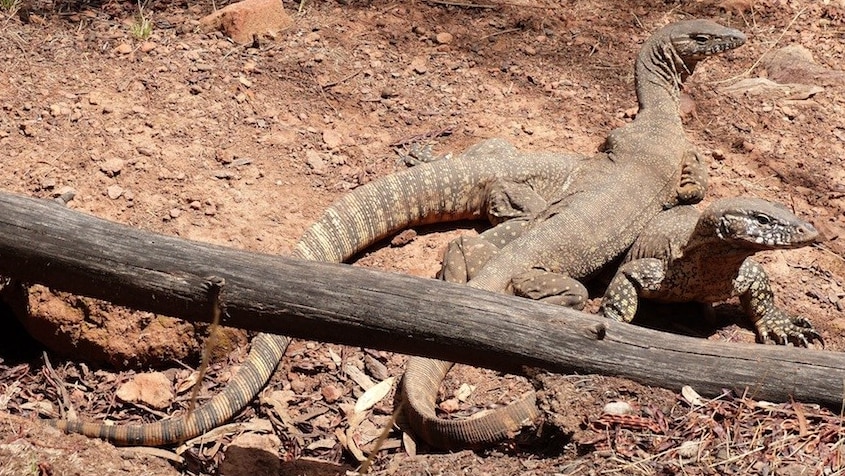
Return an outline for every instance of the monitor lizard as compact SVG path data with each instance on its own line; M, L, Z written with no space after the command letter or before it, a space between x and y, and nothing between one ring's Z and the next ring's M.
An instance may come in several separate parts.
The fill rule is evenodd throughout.
M654 215L679 203L679 189L690 188L687 201L701 200L704 190L684 178L685 169L704 170L699 153L686 137L679 114L680 86L701 59L741 46L746 37L740 32L703 19L670 24L656 32L642 45L634 67L639 110L633 122L609 133L603 152L588 160L543 211L527 220L528 224L505 240L510 240L466 281L468 286L496 292L519 292L522 285L548 277L557 280L565 301L577 306L586 299L586 289L577 281L589 277L625 252ZM529 392L515 402L467 419L444 419L436 414L436 398L439 385L453 363L434 359L410 356L402 383L403 406L410 425L416 434L431 445L448 449L481 446L513 436L539 416L533 392Z
M755 328L757 341L762 343L770 339L780 344L792 343L805 346L811 341L822 339L806 319L788 314L776 306L768 277L762 266L750 257L758 251L796 248L809 245L817 240L819 233L810 223L797 217L783 205L756 198L739 197L717 200L700 213L692 206L681 206L659 213L635 242L605 292L600 311L604 316L629 323L636 314L639 297L664 302L698 302L710 304L739 296L742 307Z
M655 120L668 113L677 117L677 98L681 81L691 74L698 60L744 44L744 34L709 21L699 20L677 23L663 29L646 42L649 52L640 54L637 69L637 91L641 108L635 123L610 133L605 152L592 157L575 154L519 151L502 139L489 139L448 160L429 163L373 181L353 191L328 208L295 245L292 257L340 263L386 236L410 226L454 220L487 218L492 224L529 217L538 221L546 218L555 227L554 214L542 218L543 210L582 207L588 214L599 186L587 186L590 179L609 185L618 174L620 178L632 173L631 182L642 177L659 192L636 212L646 219L663 207L700 200L704 186L681 179L682 163L696 163L699 155L685 139L679 119ZM190 415L140 425L111 425L51 419L52 426L125 445L161 445L175 443L202 434L229 419L259 393L269 379L290 341L286 337L260 333L255 339L247 359L225 389ZM667 136L671 143L647 147L635 145L652 139ZM605 239L579 241L579 246L599 247L607 246ZM627 216L619 226L635 234L641 224L627 225ZM572 255L575 260L602 260L593 253L584 253L582 258ZM619 249L629 247L627 233L620 236ZM657 132L642 127L648 123L661 126ZM586 267L599 267L602 263L588 263ZM599 206L611 206L604 199Z

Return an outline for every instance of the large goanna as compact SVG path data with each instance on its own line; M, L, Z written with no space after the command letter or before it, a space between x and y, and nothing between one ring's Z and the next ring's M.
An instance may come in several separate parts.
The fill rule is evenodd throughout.
M684 200L700 200L704 191L700 184L687 182L686 178L704 170L698 154L685 135L679 113L680 85L703 58L737 47L744 43L745 36L740 32L703 19L672 24L656 32L643 45L636 61L635 74L639 111L632 123L611 132L605 144L605 152L586 162L544 211L525 221L521 230L504 233L501 225L494 230L503 245L474 273L467 267L466 285L491 291L530 294L532 283L555 281L566 302L577 304L586 300L586 290L577 280L586 279L621 255L634 241L652 217ZM526 394L517 401L474 418L448 419L437 417L435 407L439 385L453 363L412 356L407 364L402 387L407 418L415 433L428 443L441 448L476 447L507 438L517 433L538 414L533 393Z
M520 152L504 140L490 139L471 147L461 155L422 165L378 179L348 193L328 208L295 245L292 256L303 259L330 262L342 262L385 237L411 226L452 221L486 219L494 224L522 216L538 202L549 200L587 158L574 154ZM289 342L287 337L260 333L253 341L249 356L226 388L187 417L181 416L153 423L118 425L52 419L49 423L62 430L105 439L115 444L156 446L177 443L204 433L225 422L252 400L264 387L274 371Z
M613 165L614 161L628 156L625 134L614 131L608 139L610 153L591 158L575 154L518 152L507 142L497 139L487 140L450 159L422 165L372 182L351 192L327 209L319 220L307 230L291 254L299 258L341 263L382 238L410 226L458 220L488 218L494 225L510 219L537 215L545 205L565 196L572 183L594 175L597 162ZM160 445L176 443L199 435L223 423L252 400L266 384L286 349L289 338L261 333L254 341L249 356L226 389L190 415L153 423L134 425L109 425L60 420L50 421L58 428L127 445ZM687 25L686 42L700 44L694 55L689 48L672 49L673 66L667 79L675 95L682 79L691 73L696 62L705 56L738 46L745 41L742 33L710 22L698 21L678 23ZM688 184L680 185L679 170L675 170L667 187L672 190L672 198L664 201L667 206L688 195ZM538 414L532 402L522 420L534 420ZM641 98L658 94L659 85L644 88ZM685 62L680 60L679 51L689 51ZM694 155L690 148L684 158ZM655 105L651 114L659 114ZM621 139L623 147L614 146Z

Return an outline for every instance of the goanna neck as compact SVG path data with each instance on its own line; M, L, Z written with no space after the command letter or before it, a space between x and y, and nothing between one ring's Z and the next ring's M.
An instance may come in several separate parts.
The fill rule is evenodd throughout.
M636 61L635 74L639 107L637 118L658 118L662 121L680 123L679 105L681 84L692 72L693 67L688 67L671 44L666 39L660 41L651 41L644 45Z

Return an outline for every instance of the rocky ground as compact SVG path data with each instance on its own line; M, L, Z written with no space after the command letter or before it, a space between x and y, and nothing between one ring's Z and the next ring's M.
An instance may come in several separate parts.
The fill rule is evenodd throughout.
M608 132L636 116L631 62L644 38L662 25L682 18L705 17L744 30L750 38L744 47L702 64L688 82L683 106L688 135L710 158L711 186L706 203L721 196L750 195L780 201L814 222L827 239L815 247L762 255L783 308L812 320L831 351L845 351L843 234L845 216L845 2L795 0L511 2L350 2L284 3L293 24L275 36L242 47L219 32L201 32L200 19L222 5L155 2L144 4L0 0L0 190L61 201L74 209L150 231L259 252L284 254L324 207L349 190L403 167L396 154L416 142L430 142L437 153L457 152L487 137L504 137L521 148L595 152ZM0 474L342 474L353 469L391 417L390 381L401 374L403 355L303 341L293 343L270 388L228 427L177 450L120 449L78 436L64 436L36 422L71 404L81 419L122 421L155 420L187 407L204 328L34 286L17 301L6 292L0 360ZM757 402L748 395L731 395L694 407L693 397L608 376L544 376L551 393L549 412L571 431L530 447L515 444L476 452L443 453L418 445L398 430L391 433L374 461L375 474L836 474L843 463L844 432L838 417L809 403ZM402 246L385 245L361 257L356 265L432 278L445 242L472 227L420 231ZM515 398L528 385L521 380L463 366L447 379L441 407L459 413ZM219 392L245 354L245 336L229 331L211 366L199 398ZM750 330L729 324L710 339L753 342ZM610 401L631 405L632 417L620 420L603 412ZM354 415L353 405L363 397L384 396L362 415ZM145 391L163 391L164 397L126 403ZM738 316L735 305L719 313Z

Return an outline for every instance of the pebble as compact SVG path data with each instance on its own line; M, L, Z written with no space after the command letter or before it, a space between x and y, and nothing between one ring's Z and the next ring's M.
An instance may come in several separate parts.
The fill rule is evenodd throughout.
M125 164L124 160L116 158L106 160L100 166L100 170L108 176L111 177L117 176L122 170Z
M447 32L440 32L442 33L438 33L435 37L436 42L440 44L448 44L452 42L454 38L453 35Z
M343 391L334 385L329 384L321 388L321 393L324 399L328 403L334 403L343 396Z
M322 136L323 141L328 148L333 150L338 148L343 142L343 138L338 132L333 130L328 129L323 131Z
M308 150L310 151L306 151L306 164L316 173L321 173L325 172L326 165L323 159L320 154L312 150Z
M65 204L73 200L77 193L75 189L66 186L59 189L53 192L53 196L58 200Z
M124 193L124 189L120 186L115 184L108 187L107 190L107 194L110 199L115 200L119 198Z
M427 71L426 60L422 57L415 57L411 62L411 66L414 71L419 74L425 74Z
M40 188L44 190L51 190L57 185L57 181L53 178L46 178L42 180L40 184Z
M132 46L127 43L123 43L115 47L113 51L114 51L120 54L128 54L132 52Z
M441 402L438 406L443 412L448 413L454 413L460 409L460 404L457 398L450 398Z
M155 49L157 45L155 43L148 41L144 41L140 46L140 51L147 53Z
M621 401L614 401L606 404L603 408L603 413L611 415L628 415L633 413L633 409L629 403Z
M169 216L174 219L179 217L180 216L182 212L181 210L177 208L174 208L169 211Z

